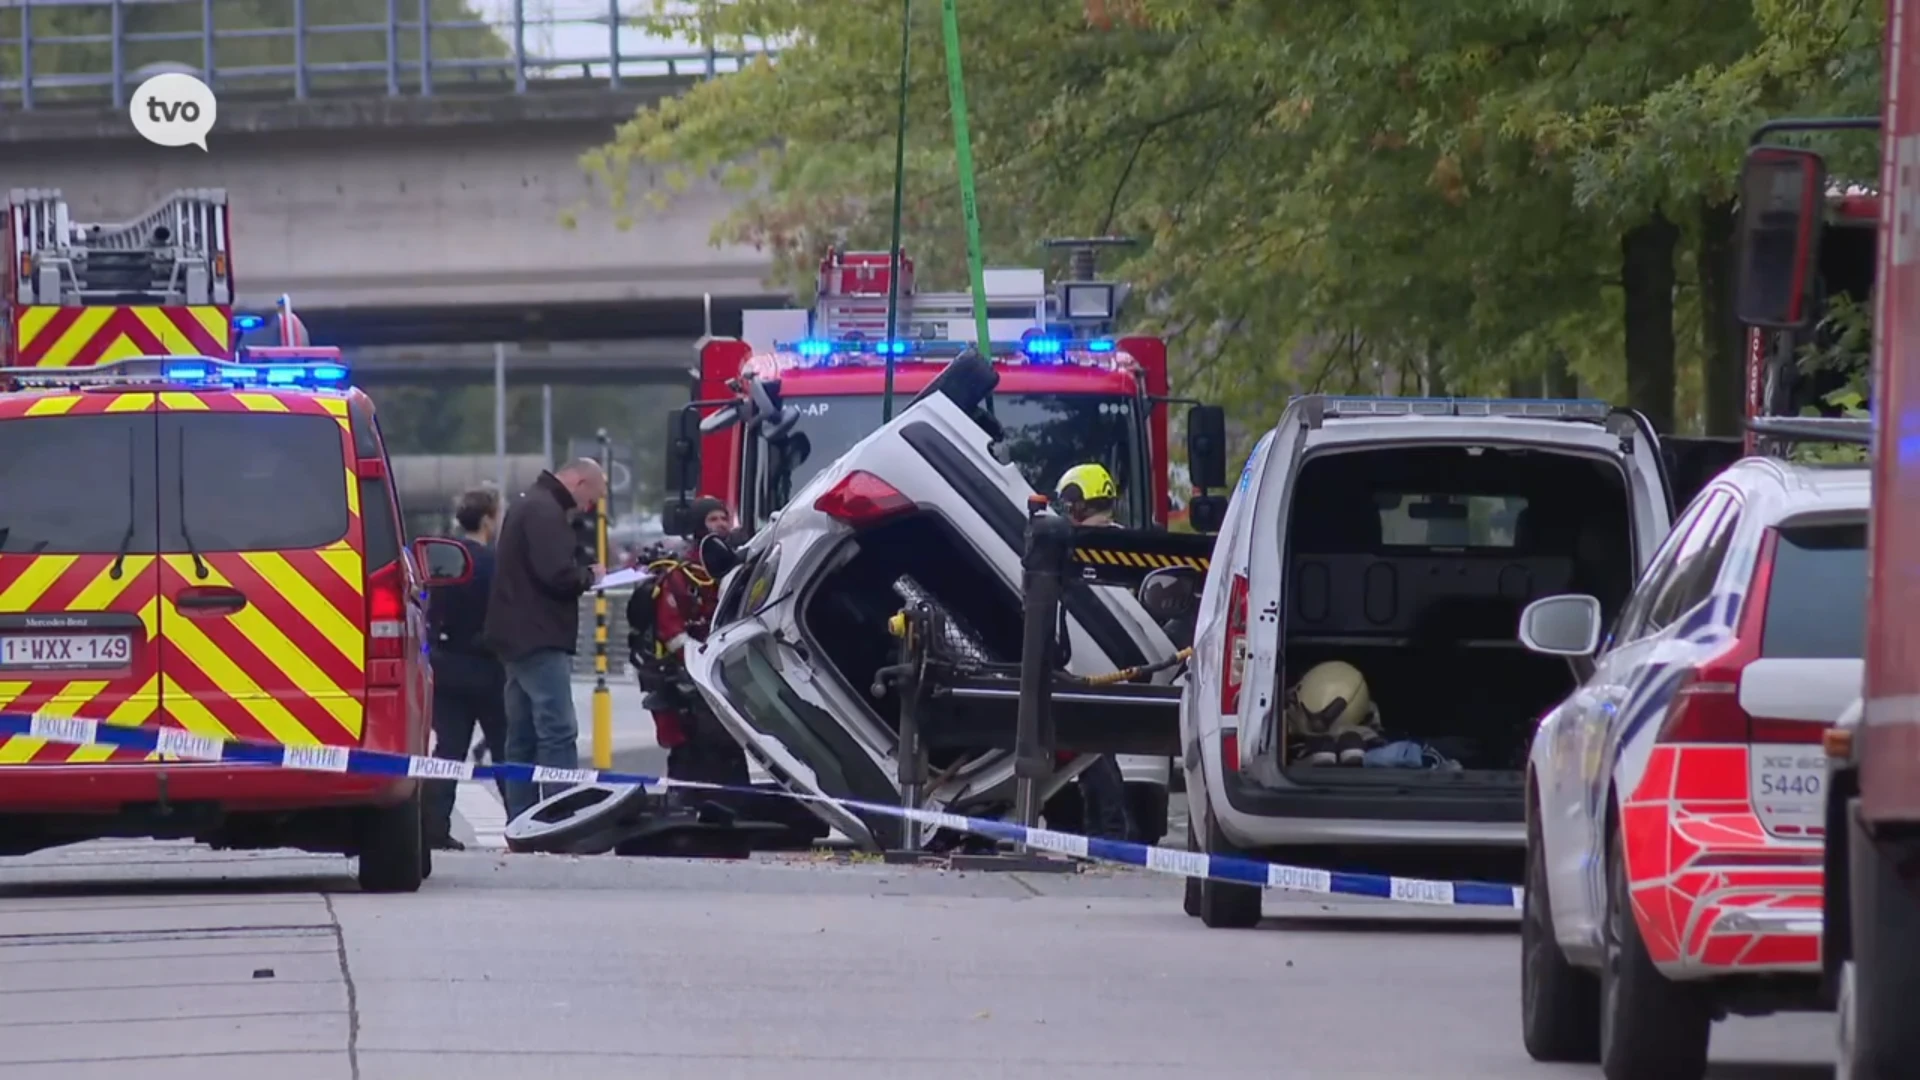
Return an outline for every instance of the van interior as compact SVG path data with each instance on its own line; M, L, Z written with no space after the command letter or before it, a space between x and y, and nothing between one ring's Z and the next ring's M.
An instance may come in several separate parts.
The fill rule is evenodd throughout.
M1520 783L1535 721L1576 687L1576 673L1568 660L1529 653L1517 640L1518 617L1527 603L1545 596L1572 592L1596 595L1610 624L1636 577L1628 487L1620 464L1597 456L1489 444L1326 452L1304 461L1290 508L1281 685L1289 688L1318 663L1343 660L1361 671L1376 707L1385 749L1356 764L1314 762L1299 731L1283 731L1276 741L1284 774L1297 783Z

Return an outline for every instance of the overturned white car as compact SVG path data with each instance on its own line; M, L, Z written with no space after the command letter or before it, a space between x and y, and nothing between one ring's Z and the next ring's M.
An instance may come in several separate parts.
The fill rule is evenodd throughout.
M862 847L892 849L902 846L900 818L851 810L835 799L900 806L900 689L881 675L899 656L890 622L912 603L929 604L943 614L951 652L972 657L984 668L1017 665L1022 643L1021 558L1031 489L1018 468L999 460L993 438L971 413L992 389L941 376L896 417L810 479L741 553L742 562L724 581L711 637L687 658L689 675L721 721L758 764L796 794L814 797L813 810ZM929 782L919 801L925 808L978 816L1001 816L1014 805L1014 760L1008 740L1017 697L1010 681L1000 689L975 685L962 723L979 723L979 740L949 730L931 755ZM1069 578L1062 603L1068 671L1082 677L1162 664L1151 680L1165 686L1177 673L1174 643L1127 588ZM1135 730L1164 728L1163 740L1143 736L1136 751L1172 755L1177 744L1177 697L1136 687L1113 698L1112 705L1138 704L1153 715L1145 723L1130 717ZM1038 794L1046 800L1094 760L1083 753L1061 769Z

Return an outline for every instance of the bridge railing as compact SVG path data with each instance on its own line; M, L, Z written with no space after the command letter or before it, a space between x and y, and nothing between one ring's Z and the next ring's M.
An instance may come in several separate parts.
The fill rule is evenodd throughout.
M210 84L221 99L296 100L377 95L524 94L594 87L613 89L644 81L714 77L776 51L763 47L721 49L713 43L672 43L649 37L632 24L646 0L500 0L0 0L0 113L12 109L125 108L129 94L149 76L172 70L194 74Z

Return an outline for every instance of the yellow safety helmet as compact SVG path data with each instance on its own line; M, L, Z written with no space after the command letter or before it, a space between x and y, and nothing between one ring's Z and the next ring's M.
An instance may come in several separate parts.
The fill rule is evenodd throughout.
M1062 475L1057 486L1058 497L1065 502L1088 502L1096 500L1115 500L1118 496L1117 488L1112 477L1104 467L1096 463L1085 463L1071 468Z
M1290 705L1298 712L1306 730L1321 733L1359 724L1365 721L1373 707L1365 678L1354 665L1341 661L1325 661L1309 669L1292 690Z

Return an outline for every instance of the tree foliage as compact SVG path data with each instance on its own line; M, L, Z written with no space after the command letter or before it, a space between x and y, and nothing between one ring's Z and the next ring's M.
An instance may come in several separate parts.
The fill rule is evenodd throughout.
M1739 349L1723 303L1733 181L1749 131L1769 115L1871 111L1878 98L1878 10L1846 0L1506 0L1454 5L1398 0L962 0L960 11L986 245L991 262L1033 264L1045 234L1126 233L1143 244L1112 271L1148 297L1143 316L1174 338L1181 388L1232 403L1247 420L1271 418L1286 394L1305 388L1503 392L1569 368L1591 392L1627 396L1626 321L1677 357L1682 372L1635 383L1662 413L1697 420L1706 384L1725 398L1727 381L1702 376L1704 354ZM786 283L803 292L820 250L831 241L884 249L891 191L900 0L734 0L652 17L657 29L684 29L689 18L723 38L750 35L786 42L779 57L640 113L587 159L621 202L671 204L671 191L636 193L621 183L641 164L715 175L749 195L722 234L769 248ZM923 0L913 10L905 241L926 281L962 286L963 249L936 3ZM1623 274L1644 275L1666 259L1677 283L1629 306ZM1635 266L1622 252L1652 224L1670 234Z

